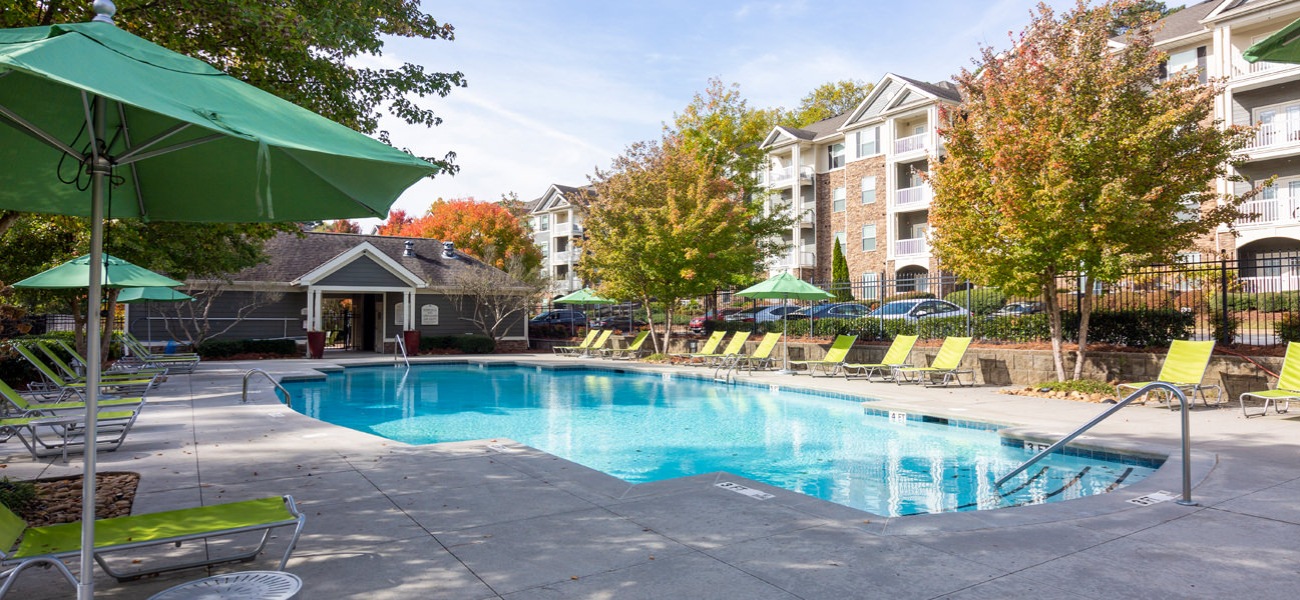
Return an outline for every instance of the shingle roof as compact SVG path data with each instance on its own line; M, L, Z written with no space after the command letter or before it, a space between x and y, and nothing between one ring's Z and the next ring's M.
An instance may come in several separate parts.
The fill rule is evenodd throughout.
M396 262L422 278L432 287L454 286L460 277L507 277L504 272L457 251L457 259L442 259L442 242L434 239L335 233L309 232L300 237L294 234L282 233L268 241L265 246L268 262L237 273L230 279L239 282L289 283L366 241ZM413 241L416 257L403 257L407 240Z
M1191 34L1201 32L1209 33L1209 29L1199 22L1224 1L1222 0L1205 0L1200 3L1188 6L1158 21L1152 40L1158 43Z
M947 81L935 83L921 81L895 74L896 77L921 90L940 98L956 102L960 102L962 99L955 85Z

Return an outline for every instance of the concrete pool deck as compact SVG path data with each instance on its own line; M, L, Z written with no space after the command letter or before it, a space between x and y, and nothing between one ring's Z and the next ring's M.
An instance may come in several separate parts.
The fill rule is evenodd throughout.
M301 376L321 367L392 362L391 357L339 355L323 360L205 362L193 376L175 376L154 393L127 442L116 452L99 454L99 470L141 473L133 514L291 493L307 515L307 526L287 569L304 579L303 599L759 598L1295 598L1300 577L1300 414L1243 418L1236 404L1191 412L1193 507L1167 501L1143 507L1128 501L1159 490L1179 493L1179 415L1155 406L1127 407L1088 436L1106 445L1166 451L1172 460L1153 477L1110 494L1046 505L990 511L883 518L729 475L712 474L635 486L504 439L414 447L315 421L279 404L266 377L250 379L250 403L240 403L244 372L261 368L277 378ZM763 383L854 393L879 399L881 409L1011 424L1052 437L1063 435L1105 409L1102 405L998 394L992 387L927 389L883 383L764 374L744 378ZM163 589L213 573L274 568L283 539L274 539L265 556L252 563L183 571L123 584L99 574L96 595L105 598L144 598ZM0 475L20 479L80 474L81 460L35 462L15 440L0 446ZM22 574L10 597L37 600L74 597L74 590L53 572L39 569ZM544 355L472 357L473 361L577 362ZM773 494L762 500L714 485L725 480ZM617 362L617 367L702 373L680 367L640 367Z

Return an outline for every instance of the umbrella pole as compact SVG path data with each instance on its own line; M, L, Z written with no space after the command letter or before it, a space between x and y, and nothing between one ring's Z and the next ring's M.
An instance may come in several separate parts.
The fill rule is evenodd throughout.
M782 337L783 353L783 368L777 373L784 375L793 375L796 373L789 368L788 353L788 319L785 319L783 314L783 333ZM788 302L788 298L783 298L783 305Z
M94 594L93 561L96 491L97 407L101 369L100 301L102 296L104 187L111 167L106 157L99 153L97 141L103 139L106 102L101 96L93 99L91 187L91 230L88 298L86 388L86 427L83 448L83 481L80 568L77 600L91 600Z

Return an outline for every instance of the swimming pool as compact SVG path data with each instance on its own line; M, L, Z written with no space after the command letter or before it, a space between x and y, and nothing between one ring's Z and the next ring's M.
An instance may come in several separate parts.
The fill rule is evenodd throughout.
M861 401L743 385L724 385L709 380L601 370L450 364L414 366L408 370L389 367L349 368L321 379L282 382L292 395L292 408L314 418L414 445L505 437L634 483L723 471L884 516L984 509L1055 501L1102 493L1141 480L1159 465L1148 459L1105 460L1057 453L998 490L991 483L1032 455L1020 442L1003 441L992 425L904 417L863 408Z

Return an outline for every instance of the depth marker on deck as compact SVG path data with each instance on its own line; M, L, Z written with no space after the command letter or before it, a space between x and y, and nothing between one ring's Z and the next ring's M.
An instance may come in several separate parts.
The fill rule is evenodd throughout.
M1148 506L1172 500L1178 497L1178 495L1164 490L1127 500L1127 502L1143 506Z
M761 500L765 500L775 497L771 494L763 492L733 482L725 481L714 484L715 486L724 489L739 493L747 496Z

